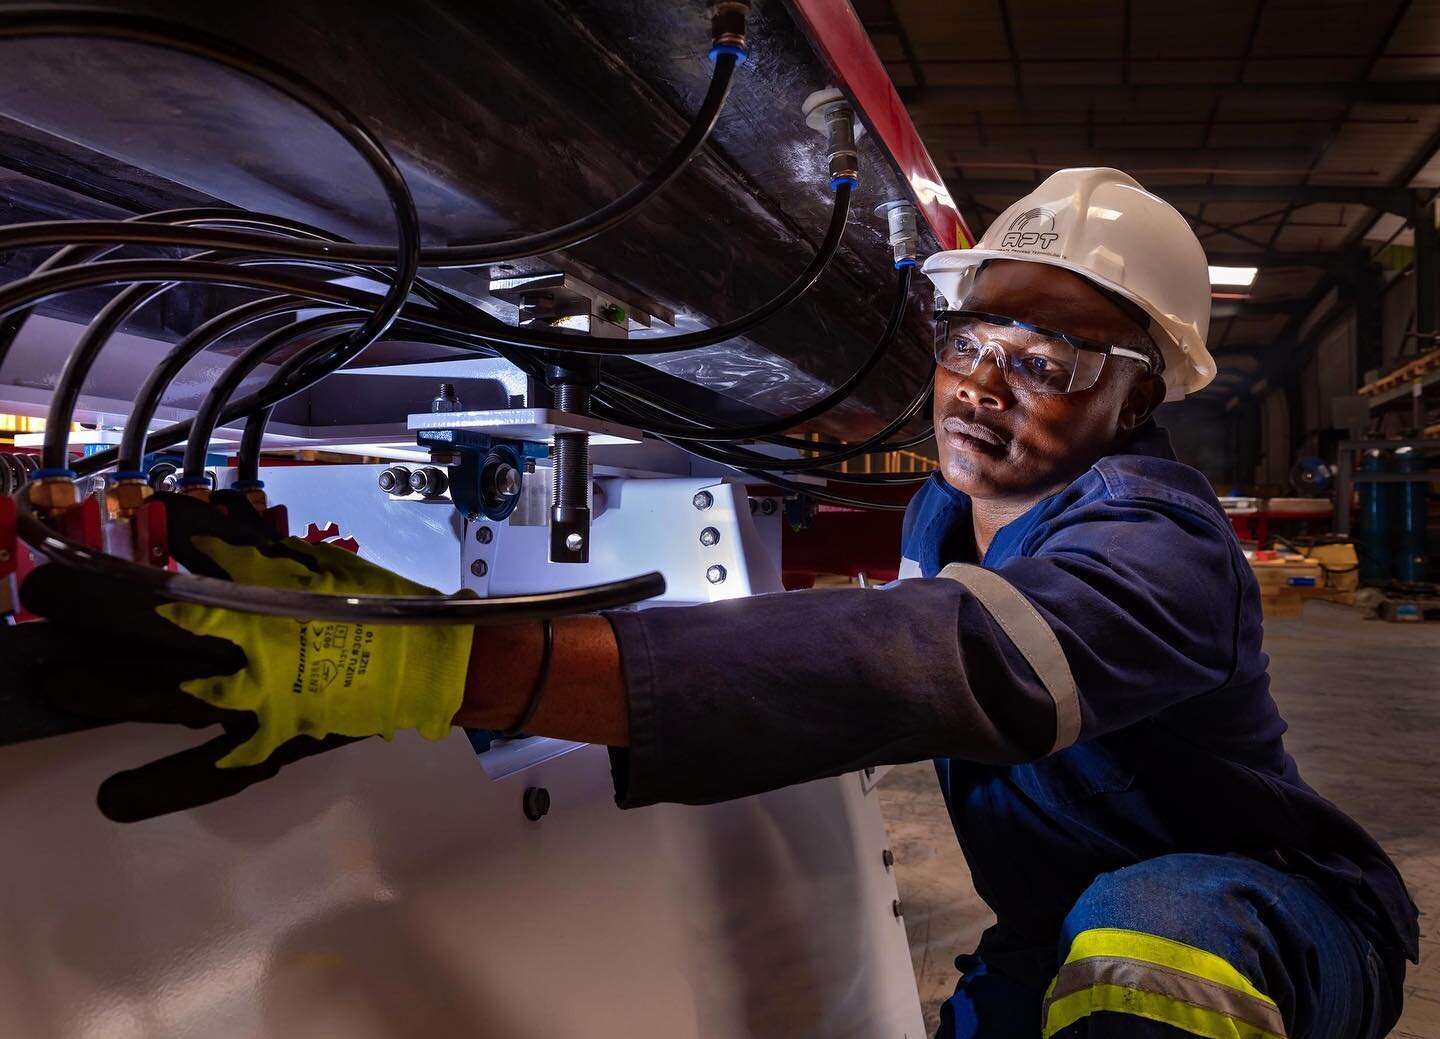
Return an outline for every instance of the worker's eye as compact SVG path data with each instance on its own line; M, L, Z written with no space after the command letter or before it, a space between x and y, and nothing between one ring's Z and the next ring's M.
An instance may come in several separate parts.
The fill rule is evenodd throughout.
M972 357L979 353L981 345L977 339L972 336L963 333L951 335L949 342L949 349L952 354L959 357Z
M1053 352L1045 351L1028 351L1017 358L1016 363L1025 376L1033 381L1047 385L1058 385L1068 382L1071 370L1064 360Z

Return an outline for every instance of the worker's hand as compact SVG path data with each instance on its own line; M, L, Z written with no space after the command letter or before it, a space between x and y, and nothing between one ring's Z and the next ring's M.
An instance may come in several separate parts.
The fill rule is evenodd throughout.
M108 779L98 795L102 812L118 821L141 819L215 800L275 774L286 763L372 734L390 738L398 729L413 728L432 740L445 737L462 700L472 635L470 626L410 626L310 622L162 601L146 588L50 564L33 571L21 591L29 610L73 633L71 653L46 662L45 690L62 710L106 719L179 723L194 727L220 724L226 732L211 742ZM210 504L179 496L164 496L171 552L191 572L242 583L329 594L398 595L436 593L334 547L270 537L247 502L238 495L217 493Z

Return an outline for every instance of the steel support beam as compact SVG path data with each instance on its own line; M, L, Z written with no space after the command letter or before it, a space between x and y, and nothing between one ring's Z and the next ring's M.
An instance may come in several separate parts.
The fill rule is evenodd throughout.
M1440 287L1437 277L1437 253L1440 249L1436 226L1436 203L1433 198L1426 201L1417 195L1415 199L1413 220L1414 236L1414 262L1416 305L1416 331L1423 333L1436 331L1437 305L1437 291Z

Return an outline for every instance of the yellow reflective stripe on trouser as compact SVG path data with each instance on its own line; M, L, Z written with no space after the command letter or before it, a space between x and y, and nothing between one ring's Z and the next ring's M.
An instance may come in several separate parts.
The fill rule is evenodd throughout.
M1066 960L1048 990L1043 1010L1043 1039L1095 1012L1104 1011L1148 1018L1208 1039L1285 1039L1285 1027L1277 1006L1227 961L1212 953L1165 938L1130 930L1102 928L1084 931L1075 937Z

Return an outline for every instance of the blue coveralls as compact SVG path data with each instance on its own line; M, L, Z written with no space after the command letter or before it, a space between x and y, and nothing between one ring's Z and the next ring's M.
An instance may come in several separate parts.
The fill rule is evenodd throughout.
M1285 726L1269 693L1257 588L1220 505L1200 473L1175 461L1165 434L1151 424L1134 441L999 531L981 561L977 560L968 499L935 476L918 492L905 517L903 580L885 588L816 590L689 608L612 614L629 695L631 747L614 755L617 798L626 807L662 800L704 803L876 764L932 758L977 890L998 917L974 954L958 958L963 978L945 1009L940 1037L1200 1035L1343 1039L1383 1035L1398 1015L1405 959L1417 956L1417 913L1393 864L1362 829L1304 783L1281 741Z

